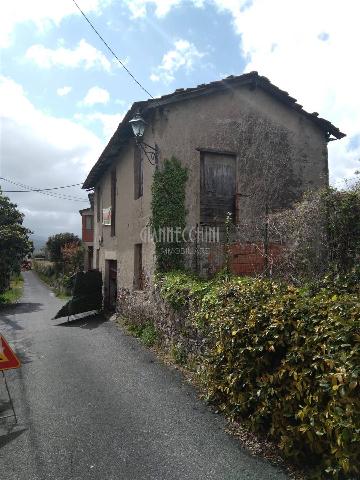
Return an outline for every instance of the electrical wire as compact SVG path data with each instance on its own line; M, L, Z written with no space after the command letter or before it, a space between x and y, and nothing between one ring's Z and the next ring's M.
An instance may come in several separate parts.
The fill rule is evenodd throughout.
M68 188L82 185L82 183L79 183L70 185L56 187L37 189L30 189L26 191L32 191L37 192L54 190ZM0 180L10 181L2 177L0 177ZM6 191L9 192L22 192L23 190L19 191Z
M138 85L143 91L153 99L154 98L149 92L136 78L125 65L118 57L112 49L100 34L94 26L80 7L75 0L72 0L84 18L93 30L104 44L110 52L116 59L125 70Z
M27 185L7 179L3 177L0 177L3 180L14 185L22 187L26 189L25 191L23 190L19 191L21 192L30 192L34 191L40 193L48 189L36 189L28 185ZM73 198L80 200L83 200L83 198L73 195L64 194L60 193L52 192L48 194L57 196ZM59 187L54 187L57 188L61 188Z
M27 190L15 191L21 193L28 193L33 192L38 193L49 196L55 198L72 201L84 203L88 203L88 200L73 195L63 194L53 192L43 191L48 189L35 189L27 185L7 179L1 176L0 179L10 183L14 185L22 187ZM14 191L4 191L4 193L9 192L16 192ZM54 187L57 188L64 188L62 187Z

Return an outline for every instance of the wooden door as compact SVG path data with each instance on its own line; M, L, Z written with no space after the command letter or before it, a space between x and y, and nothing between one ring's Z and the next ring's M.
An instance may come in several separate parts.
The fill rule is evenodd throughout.
M216 153L202 152L201 157L200 190L200 223L208 225L219 225L224 224L227 213L231 213L233 220L235 220L236 177L236 157L232 155Z

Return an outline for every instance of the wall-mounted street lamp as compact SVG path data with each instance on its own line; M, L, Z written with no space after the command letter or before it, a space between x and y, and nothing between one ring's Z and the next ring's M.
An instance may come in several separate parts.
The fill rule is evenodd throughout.
M140 114L141 113L136 113L135 115L129 122L132 128L137 144L145 154L149 162L157 168L158 164L159 154L158 147L155 143L155 147L149 145L143 141L143 137L145 129L147 124Z

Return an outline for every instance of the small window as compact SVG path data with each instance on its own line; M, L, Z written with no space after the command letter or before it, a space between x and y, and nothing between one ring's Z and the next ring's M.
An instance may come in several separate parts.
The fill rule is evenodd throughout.
M134 146L134 198L135 200L139 198L143 195L143 162L140 148L136 143Z
M100 222L101 220L101 194L100 187L97 187L96 192L96 198L97 216L97 222Z
M93 228L93 219L92 215L86 215L85 218L85 229L88 230L92 230Z
M134 247L134 289L137 290L143 290L143 277L142 256L142 244L135 244Z
M115 227L116 211L116 191L117 187L116 170L111 171L111 236L115 236L116 231Z

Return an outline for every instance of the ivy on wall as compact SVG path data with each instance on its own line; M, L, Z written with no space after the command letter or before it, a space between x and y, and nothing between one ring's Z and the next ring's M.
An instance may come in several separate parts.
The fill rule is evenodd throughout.
M165 160L162 168L155 171L152 186L152 198L151 207L152 211L151 226L155 244L156 259L157 271L163 272L182 269L184 266L184 259L183 250L184 244L181 233L185 227L186 223L185 192L186 182L188 178L188 172L174 156Z

